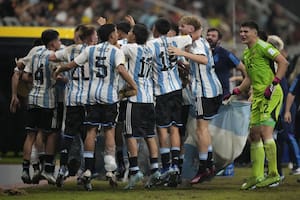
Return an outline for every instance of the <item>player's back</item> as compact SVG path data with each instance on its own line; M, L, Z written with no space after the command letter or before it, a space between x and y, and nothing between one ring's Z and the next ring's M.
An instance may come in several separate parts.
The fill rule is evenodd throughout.
M128 67L129 73L132 77L136 83L138 88L138 92L136 96L129 97L129 101L134 102L149 103L153 103L153 77L152 73L153 67L153 60L154 54L153 52L148 46L144 45L139 45L135 43L131 44L123 45L121 49L124 52L126 60L128 61Z
M86 102L87 93L88 89L89 73L88 64L86 64L81 66L74 68L67 73L67 74L69 81L67 85L67 89L66 104L67 106L84 105ZM59 51L55 52L56 57L58 60L66 62L70 62L74 60L74 58L78 56L87 46L88 45L78 44L73 44Z
M124 65L125 61L124 55L120 49L113 45L108 42L104 42L96 45L87 47L84 51L86 55L85 58L87 61L89 67L90 77L87 104L104 103L114 103L118 101L118 96L117 92L118 86L119 75L116 69L120 64Z
M154 76L155 90L155 95L159 95L168 93L174 91L182 89L182 84L179 75L177 63L178 57L174 55L170 55L168 51L168 47L173 46L178 48L183 49L191 44L192 40L190 36L180 36L170 37L162 36L149 41L148 40L147 44L151 49L154 53L155 57L154 58L154 70L153 68Z
M56 64L48 60L51 53L51 51L45 48L38 48L36 52L32 54L32 58L30 62L26 65L24 71L32 74L33 80L33 87L29 94L29 104L38 106L46 108L55 108L55 97L54 87L55 81L52 75L53 69Z

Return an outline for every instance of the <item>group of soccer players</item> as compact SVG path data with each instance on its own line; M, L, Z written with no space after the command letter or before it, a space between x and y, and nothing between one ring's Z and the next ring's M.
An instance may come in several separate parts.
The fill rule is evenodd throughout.
M131 26L124 44L120 45L117 41L120 39L116 25L103 23L98 29L90 25L80 25L76 28L75 33L79 39L75 44L62 48L58 32L51 29L45 30L41 36L42 45L33 48L26 57L18 61L15 72L21 80L32 81L32 88L28 96L28 115L26 119L26 128L27 132L24 148L22 179L24 183L37 183L42 179L46 179L49 183L62 187L65 179L69 176L69 153L75 137L79 135L84 138L84 149L83 154L84 162L83 171L79 178L87 191L93 190L91 182L95 165L95 140L100 127L104 132L105 141L104 154L104 167L106 171L106 176L112 185L116 185L116 172L118 167L116 159L116 122L119 116L124 116L124 137L127 145L129 164L129 179L125 189L133 189L136 184L143 179L145 173L149 175L145 187L152 187L156 185L176 186L180 181L182 145L183 135L179 132L179 127L183 126L182 112L183 104L187 96L193 114L198 122L196 130L199 155L199 169L196 175L191 179L190 184L196 184L209 179L215 175L212 144L208 126L210 121L217 113L222 101L222 87L214 71L214 61L209 44L202 36L202 29L200 20L193 16L183 16L178 23L180 36L168 36L171 26L170 22L164 18L160 18L154 23L152 31L153 39L149 39L149 31L145 25L134 23L133 19L128 16ZM58 87L66 84L66 89L64 101L65 108L63 133L59 144L60 160L60 166L57 177L54 176L57 134L62 128L56 123L59 119L57 112L59 97ZM150 171L143 173L138 164L138 138L144 138L149 149ZM32 178L29 173L30 159L33 145L37 150L40 159L34 166L34 173ZM18 104L17 97L13 93L12 108ZM125 108L120 110L120 102L125 102ZM237 88L234 93L239 93ZM182 81L182 77L188 78Z

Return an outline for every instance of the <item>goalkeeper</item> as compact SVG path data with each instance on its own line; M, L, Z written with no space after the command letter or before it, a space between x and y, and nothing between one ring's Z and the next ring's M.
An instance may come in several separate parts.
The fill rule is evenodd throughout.
M240 86L233 90L233 94L237 95L248 89L251 85L253 89L253 98L251 111L250 130L250 137L251 145L250 156L252 163L251 177L245 181L245 182L241 187L242 190L252 189L256 187L267 187L279 185L280 177L277 170L276 151L276 146L272 134L277 119L283 102L283 94L282 89L279 83L284 76L287 68L288 63L286 59L281 55L279 51L270 44L259 39L258 34L258 25L254 22L250 21L242 24L240 28L240 36L242 43L248 45L243 54L243 60L248 74L243 81ZM264 166L265 156L268 162L268 175L264 177ZM276 62L278 67L277 70L273 69L270 65L270 59Z

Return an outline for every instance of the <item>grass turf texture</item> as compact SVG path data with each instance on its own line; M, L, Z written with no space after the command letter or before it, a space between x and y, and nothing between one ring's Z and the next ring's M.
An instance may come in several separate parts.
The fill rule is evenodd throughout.
M2 193L0 197L1 200L11 199L30 200L50 200L54 199L73 200L112 200L116 199L129 200L145 200L149 199L162 200L185 200L192 199L215 200L234 199L251 200L268 199L272 200L281 199L279 200L287 199L292 200L300 198L300 183L296 183L299 176L288 175L290 170L286 168L284 170L286 177L282 184L278 187L272 188L257 189L249 191L242 191L239 189L244 179L250 175L250 168L235 168L235 175L232 177L216 177L210 182L195 185L191 188L187 189L178 189L163 187L148 189L144 189L143 184L139 183L134 190L127 191L123 190L125 183L119 183L118 187L114 189L109 186L108 182L104 181L93 180L93 191L89 192L85 191L82 186L77 186L75 181L67 181L63 188L57 188L54 186L49 185L35 186L21 189L21 194L13 196Z

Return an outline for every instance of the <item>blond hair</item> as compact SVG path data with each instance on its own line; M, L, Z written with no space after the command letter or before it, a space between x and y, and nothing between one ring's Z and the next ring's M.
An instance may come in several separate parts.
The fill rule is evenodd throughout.
M280 51L282 51L284 48L284 43L280 37L276 35L269 35L267 41L268 42L271 44Z
M181 24L185 24L193 26L195 29L196 32L198 30L201 29L201 23L199 18L195 16L183 16L179 21L178 23Z

